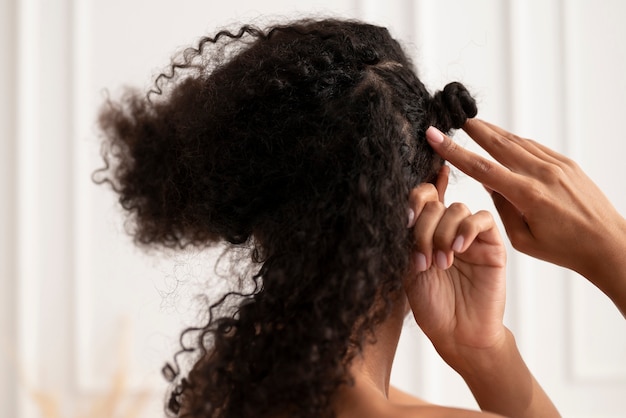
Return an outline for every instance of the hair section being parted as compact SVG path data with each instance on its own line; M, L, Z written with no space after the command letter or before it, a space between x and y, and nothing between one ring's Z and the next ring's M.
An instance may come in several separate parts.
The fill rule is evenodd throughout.
M340 385L350 384L349 363L372 335L375 326L385 318L409 268L410 235L406 228L406 209L409 190L421 182L433 181L442 163L425 142L425 131L431 124L446 132L459 127L477 112L475 102L461 83L451 83L433 97L419 80L409 59L386 29L356 21L331 20L300 20L264 29L248 26L201 39L197 47L186 49L158 79L149 95L130 90L118 101L107 101L98 118L103 135L103 157L107 166L95 174L98 181L111 184L130 217L136 242L142 246L183 247L225 243L233 250L247 252L251 276L242 278L253 291L231 293L210 305L208 323L184 331L183 336L194 335L195 346L182 345L195 358L191 371L183 374L176 361L165 369L172 385L168 410L177 416L222 418L261 417L333 417L332 399ZM230 303L235 311L223 308Z

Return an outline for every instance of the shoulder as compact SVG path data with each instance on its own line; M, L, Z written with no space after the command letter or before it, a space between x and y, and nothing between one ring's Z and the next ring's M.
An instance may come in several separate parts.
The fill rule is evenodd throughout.
M415 406L405 405L394 405L388 414L383 415L385 416L397 418L503 418L501 415L485 412L445 407L434 405L419 405Z
M400 405L390 403L384 406L361 408L356 408L350 411L345 411L346 413L337 414L337 418L505 418L502 416L494 413L452 408L435 405Z
M389 402L387 406L390 410L383 415L396 418L440 418L498 418L502 416L493 413L445 407L431 404L423 400L392 386L389 389Z
M345 403L342 408L338 411L337 418L442 418L502 418L502 416L493 413L445 407L432 404L392 386L389 388L388 399L379 398L375 396L364 398L354 399L350 402Z

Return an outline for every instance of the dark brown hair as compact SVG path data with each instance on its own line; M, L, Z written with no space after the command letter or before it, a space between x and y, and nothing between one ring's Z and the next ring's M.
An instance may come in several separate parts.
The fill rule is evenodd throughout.
M401 47L384 28L353 21L305 20L263 29L248 26L201 39L197 47L186 50L155 82L155 88L146 96L130 91L118 102L108 101L98 119L104 135L103 154L107 166L97 173L98 181L111 183L132 220L137 244L171 247L204 246L227 241L232 249L248 251L253 291L231 293L209 307L210 320L201 327L185 331L196 335L197 346L182 349L196 352L194 367L185 377L175 363L165 369L173 384L169 406L171 413L194 417L332 416L332 397L340 385L350 383L348 364L387 313L409 267L410 236L406 228L408 191L421 182L432 181L442 163L425 142L425 131L430 124L448 132L476 114L476 104L462 84L452 83L432 97L419 79ZM230 315L221 309L229 301L237 308Z

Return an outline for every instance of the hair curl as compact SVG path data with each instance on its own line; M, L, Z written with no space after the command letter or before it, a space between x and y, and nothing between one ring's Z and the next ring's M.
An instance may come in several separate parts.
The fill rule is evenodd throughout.
M408 191L421 182L432 181L442 163L425 142L425 131L430 124L448 132L476 114L476 104L463 85L453 82L432 97L416 75L408 58L386 29L354 21L304 20L263 30L245 25L238 32L222 31L215 36L202 38L196 48L186 49L157 80L147 97L131 90L118 102L107 101L98 121L104 134L103 157L107 166L97 173L97 181L110 183L133 221L136 243L169 247L205 246L224 241L249 252L254 291L229 294L210 307L208 324L182 333L197 333L197 347L183 347L183 351L196 351L197 361L186 377L174 366L168 366L165 373L174 382L168 407L171 413L192 417L332 416L333 395L341 384L350 384L349 363L387 313L408 269L411 239L405 227ZM235 313L219 311L230 296L238 297Z

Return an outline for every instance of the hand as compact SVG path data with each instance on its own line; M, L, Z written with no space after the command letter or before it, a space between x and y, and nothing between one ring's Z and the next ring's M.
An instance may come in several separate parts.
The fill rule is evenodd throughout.
M461 204L444 205L443 198L447 184L449 167L442 167L435 185L422 184L410 192L409 226L414 227L415 245L413 272L404 280L404 287L415 319L444 360L463 377L482 409L512 417L558 417L559 413L529 371L520 355L512 335L502 324L505 301L505 272L506 254L500 235L489 212L479 212L473 215Z
M462 148L434 128L428 128L427 138L434 150L449 162L493 191L492 196L513 246L517 249L532 256L570 268L593 280L607 263L614 272L617 266L609 264L612 259L618 260L626 247L624 239L626 228L624 220L594 183L590 180L575 162L536 142L516 136L498 127L480 120L468 120L463 128L470 136L502 165L487 160Z
M505 270L506 256L504 246L492 216L484 211L473 214L462 204L456 203L446 207L443 202L448 170L446 166L440 174L437 185L421 184L410 193L410 205L415 214L413 221L415 238L414 271L405 281L405 290L416 321L445 360L456 369L467 363L475 353L496 347L504 342L507 331L502 322L505 302Z

